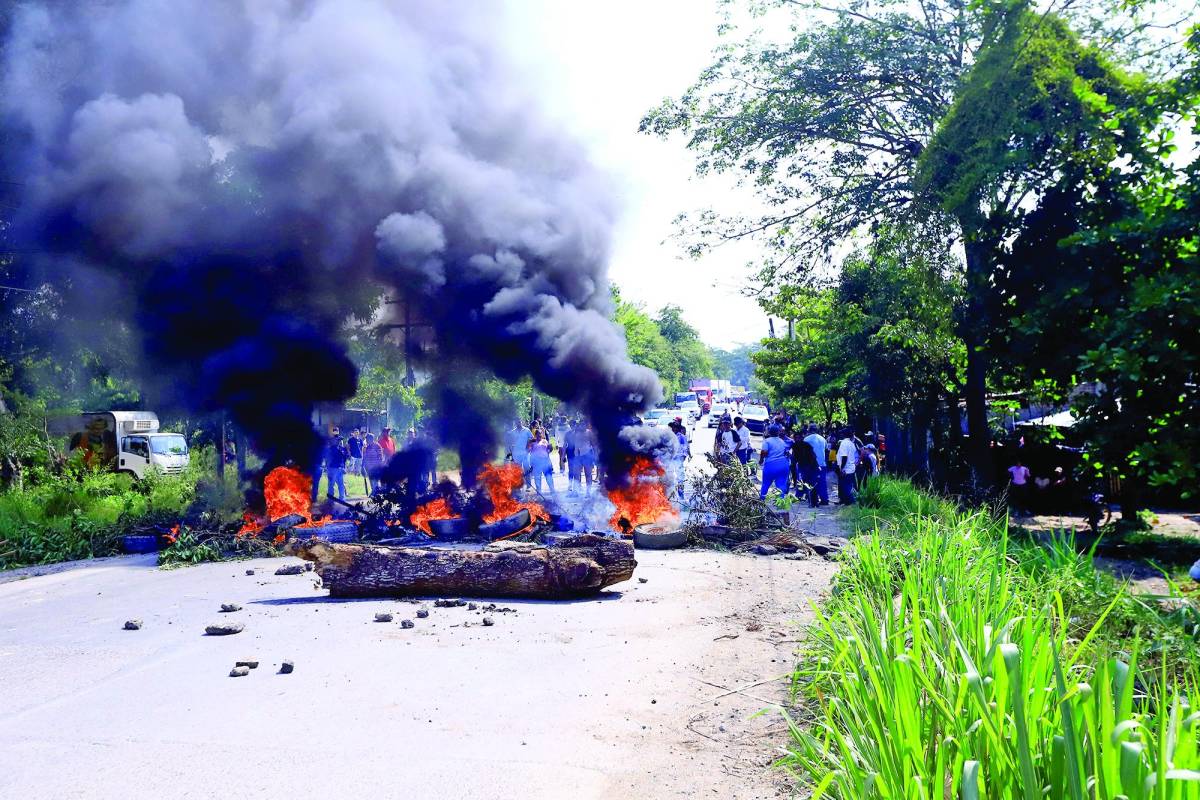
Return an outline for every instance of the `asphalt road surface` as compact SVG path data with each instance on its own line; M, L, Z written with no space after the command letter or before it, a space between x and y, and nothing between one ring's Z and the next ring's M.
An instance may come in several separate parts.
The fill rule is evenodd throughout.
M481 614L462 608L431 608L428 619L418 619L414 603L394 600L335 601L313 586L312 575L275 576L275 568L294 559L211 564L163 572L146 557L115 559L0 583L0 797L25 800L211 798L564 798L768 798L790 793L782 776L768 767L787 740L781 715L754 713L784 700L799 624L828 585L834 568L826 562L691 551L639 552L635 580L612 588L595 600L576 602L501 601L512 613L489 613L495 625L483 628ZM203 635L206 624L231 620L245 622L244 632L223 638ZM260 660L247 677L228 677L238 659ZM243 611L220 614L220 603L240 603ZM395 614L391 624L372 621L378 610ZM142 630L121 629L131 617L145 621ZM284 659L295 661L294 674L278 674ZM400 627L402 617L415 620L411 631Z

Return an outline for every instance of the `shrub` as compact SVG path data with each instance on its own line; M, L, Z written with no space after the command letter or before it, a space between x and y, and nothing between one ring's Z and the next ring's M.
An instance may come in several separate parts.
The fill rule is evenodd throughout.
M867 484L850 519L862 533L844 558L834 593L811 627L793 685L814 715L809 725L792 724L792 748L784 763L812 783L814 798L954 797L971 798L1200 798L1197 722L1198 678L1195 645L1170 653L1160 648L1147 662L1148 647L1138 638L1116 638L1110 630L1130 623L1134 602L1123 588L1095 576L1089 561L1061 542L1047 554L1034 554L1035 545L1011 545L1005 520L980 512L965 512L902 481L880 477ZM1165 621L1138 619L1134 632L1165 632Z

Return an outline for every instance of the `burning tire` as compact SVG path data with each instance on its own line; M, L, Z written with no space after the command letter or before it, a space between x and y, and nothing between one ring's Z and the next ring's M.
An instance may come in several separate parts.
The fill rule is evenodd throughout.
M687 544L687 536L685 531L679 528L671 529L655 526L638 526L634 531L633 539L636 548L645 549L673 549L681 547Z

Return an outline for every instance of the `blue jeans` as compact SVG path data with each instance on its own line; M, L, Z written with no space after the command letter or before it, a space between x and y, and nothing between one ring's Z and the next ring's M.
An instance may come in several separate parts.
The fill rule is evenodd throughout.
M319 485L322 473L322 468L318 466L313 469L312 478L311 502L316 503L318 495Z
M816 507L818 500L818 495L824 478L823 471L820 467L812 467L801 470L801 475L802 481L810 487L805 493L811 507ZM797 491L797 496L801 496L798 486Z
M786 495L788 491L788 485L790 465L786 459L776 459L778 460L765 462L763 466L762 479L760 498L765 498L772 484L779 490L781 495Z
M329 468L326 470L327 478L327 494L330 496L336 496L345 501L347 495L344 480L345 471L344 468Z
M819 503L828 504L829 500L829 492L827 476L827 468L823 465L819 465L816 469L816 476L815 481L817 498Z
M752 449L747 448L745 449L740 449L736 451L737 457L741 464L745 465L749 462L752 453Z
M855 503L855 473L845 474L839 469L838 475L839 483L839 503L848 505Z

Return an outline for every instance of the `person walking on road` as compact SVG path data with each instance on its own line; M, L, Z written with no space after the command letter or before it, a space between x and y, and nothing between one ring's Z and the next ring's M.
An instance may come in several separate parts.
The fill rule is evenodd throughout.
M743 418L739 416L733 420L733 433L737 437L736 450L736 454L738 459L741 464L745 465L750 462L753 452L753 445L751 439L751 433Z
M815 482L818 505L828 505L829 501L826 465L828 460L828 442L820 433L815 425L809 425L808 434L803 440L812 450L816 460Z
M855 473L858 457L858 449L851 431L847 429L838 447L837 454L839 501L839 505L852 505L855 501Z
M772 424L768 428L759 456L759 462L762 467L762 476L760 498L765 498L769 490L773 486L778 489L781 497L787 496L790 470L790 456L788 444L781 438L782 428L777 424Z

